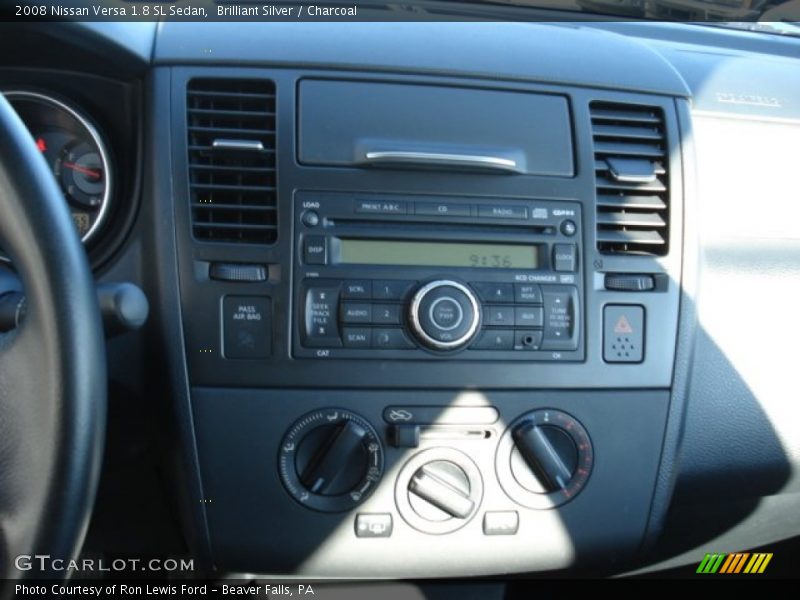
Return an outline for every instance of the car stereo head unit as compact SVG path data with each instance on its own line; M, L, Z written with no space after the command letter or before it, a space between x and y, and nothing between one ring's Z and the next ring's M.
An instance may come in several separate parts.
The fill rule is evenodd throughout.
M583 360L581 308L583 304L580 203L561 201L317 192L297 192L295 199L294 323L293 350L294 357L405 359Z

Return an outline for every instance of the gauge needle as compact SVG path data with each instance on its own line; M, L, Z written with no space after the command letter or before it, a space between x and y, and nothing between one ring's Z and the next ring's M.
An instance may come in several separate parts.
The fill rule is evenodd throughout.
M74 170L97 179L101 178L102 174L99 171L91 169L69 162L63 162L63 166Z

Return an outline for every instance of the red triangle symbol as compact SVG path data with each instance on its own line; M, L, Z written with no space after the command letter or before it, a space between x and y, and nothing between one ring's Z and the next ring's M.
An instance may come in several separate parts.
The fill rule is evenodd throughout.
M629 334L634 332L629 322L625 316L621 315L618 320L614 328L614 333L621 334Z

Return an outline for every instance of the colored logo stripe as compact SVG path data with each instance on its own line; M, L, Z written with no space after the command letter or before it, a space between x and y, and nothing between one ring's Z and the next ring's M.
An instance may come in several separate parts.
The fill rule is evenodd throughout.
M716 573L726 554L709 554L707 553L698 567L696 573Z
M695 573L710 574L718 573L723 574L737 574L741 573L752 574L763 573L771 560L773 555L772 553L734 553L730 554L720 553L707 553Z
M726 560L719 572L728 574L739 573L744 566L745 562L749 556L749 553L735 553L728 556L730 557Z
M773 555L772 553L758 553L753 555L750 561L745 568L744 572L753 574L758 573L763 573L767 566Z

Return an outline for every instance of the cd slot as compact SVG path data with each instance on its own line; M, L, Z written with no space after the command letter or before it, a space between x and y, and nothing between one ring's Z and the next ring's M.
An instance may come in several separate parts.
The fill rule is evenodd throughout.
M417 232L429 232L438 233L444 230L459 231L478 231L489 234L508 235L510 227L520 232L543 235L556 235L556 227L552 225L532 223L530 222L505 224L493 226L482 222L450 222L444 223L440 220L434 221L422 221L409 218L405 219L396 217L389 220L384 220L350 217L337 217L325 219L325 227L333 228L346 227L349 234L358 234L363 231L371 236L377 230L387 231L396 230L398 225L405 225L404 231L408 233Z

